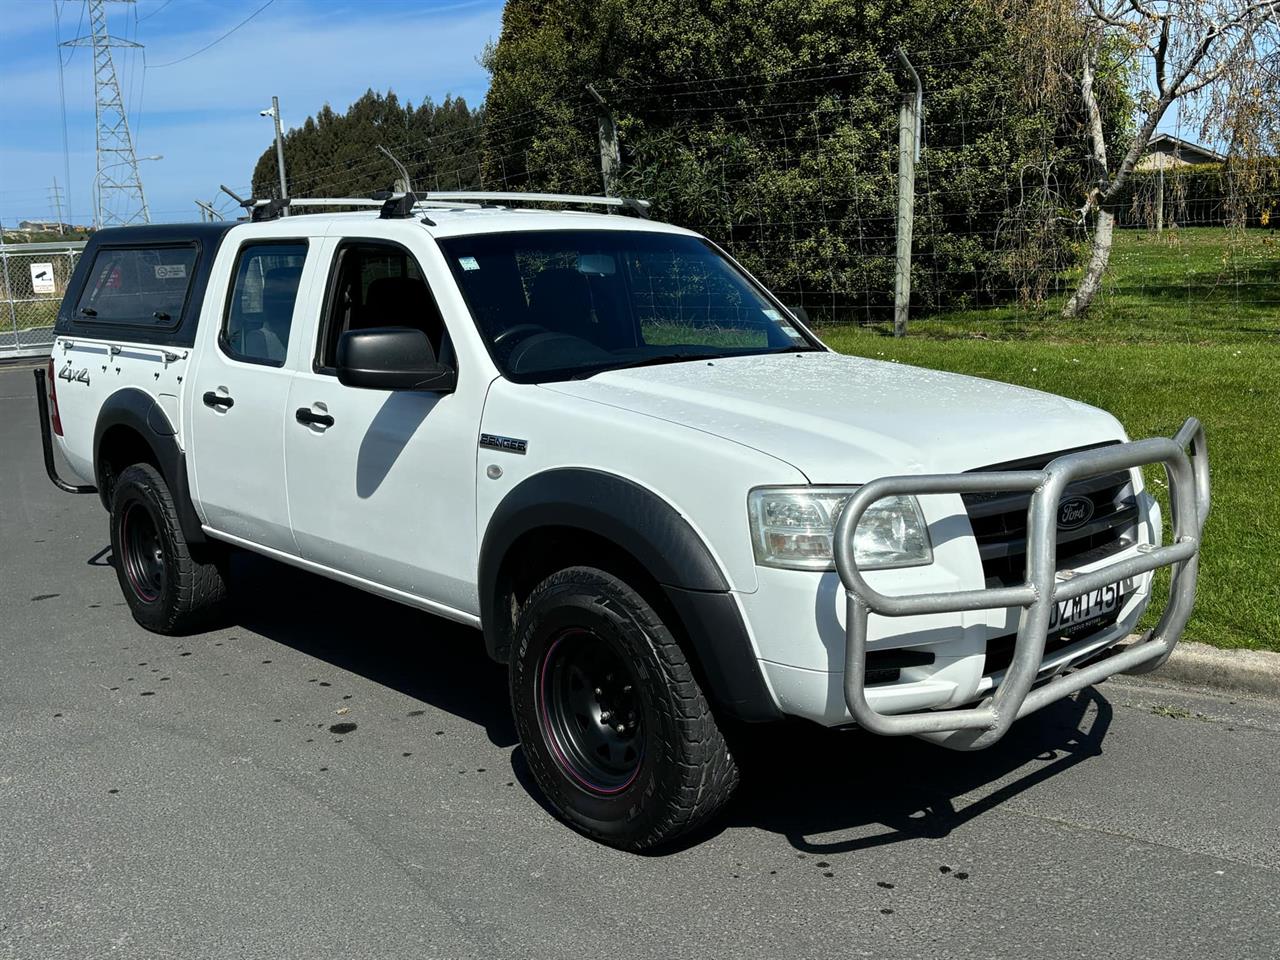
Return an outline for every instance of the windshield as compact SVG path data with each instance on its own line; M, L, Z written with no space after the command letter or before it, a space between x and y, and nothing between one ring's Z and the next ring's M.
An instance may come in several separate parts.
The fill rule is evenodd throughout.
M781 313L775 303L709 244L697 237L669 233L609 230L515 232L448 238L439 241L478 328L493 357L506 376L519 382L542 382L587 376L624 367L751 354L821 349Z

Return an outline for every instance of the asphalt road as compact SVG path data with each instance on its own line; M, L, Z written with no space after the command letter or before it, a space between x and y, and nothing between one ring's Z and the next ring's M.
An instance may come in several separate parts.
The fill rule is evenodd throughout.
M240 600L225 629L177 640L148 634L134 624L120 598L109 556L106 516L95 497L60 494L43 477L29 371L0 368L0 958L403 957L915 957L1264 958L1280 956L1280 707L1115 680L1022 722L1002 744L978 755L955 754L915 741L890 741L795 726L762 737L737 800L715 826L665 855L638 857L599 847L563 827L538 801L512 734L503 671L486 660L476 633L253 557L237 562L232 586Z

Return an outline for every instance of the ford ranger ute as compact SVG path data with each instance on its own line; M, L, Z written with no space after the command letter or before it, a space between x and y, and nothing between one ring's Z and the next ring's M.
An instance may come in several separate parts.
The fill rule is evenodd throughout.
M1016 719L1115 673L1151 670L1167 658L1191 614L1209 490L1204 433L1192 418L1171 437L1130 441L1114 416L1074 401L1011 385L837 354L722 249L692 231L648 220L645 203L618 199L470 193L360 201L247 201L251 216L238 222L108 228L89 241L60 308L49 367L36 372L47 471L63 490L97 493L109 512L114 568L134 618L160 634L196 631L227 594L227 550L246 549L479 629L489 655L509 667L510 699L520 741L537 784L569 824L604 843L635 850L668 841L710 817L730 796L740 775L724 730L789 717L977 750L998 741ZM1168 602L1155 626L1130 644L1159 567L1173 568ZM1168 518L1144 485L1142 466L1161 465L1168 478Z

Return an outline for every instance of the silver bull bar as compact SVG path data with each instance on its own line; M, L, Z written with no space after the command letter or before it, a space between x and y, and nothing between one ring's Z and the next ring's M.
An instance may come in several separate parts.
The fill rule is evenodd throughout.
M1055 459L1042 470L884 477L861 486L843 509L833 537L836 567L846 592L845 698L852 717L864 728L883 735L919 735L953 749L976 750L995 744L1017 719L1119 672L1141 673L1156 669L1167 659L1181 635L1194 605L1201 533L1211 505L1205 434L1199 421L1190 417L1173 438L1153 438L1076 452ZM889 596L872 589L864 579L853 554L853 530L871 503L889 496L1029 491L1025 582L1016 586L950 592ZM889 715L872 710L866 698L866 656L869 613L897 616L1022 607L1012 661L998 687L976 707ZM1080 479L1154 463L1163 464L1170 486L1172 541L1099 569L1059 581L1056 569L1056 527L1059 502L1066 485ZM1055 604L1164 566L1173 567L1169 601L1156 627L1126 649L1102 661L1059 675L1032 690L1042 665L1050 619Z

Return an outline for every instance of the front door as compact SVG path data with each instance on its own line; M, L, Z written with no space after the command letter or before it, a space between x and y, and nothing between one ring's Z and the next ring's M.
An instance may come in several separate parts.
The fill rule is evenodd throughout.
M451 342L420 261L408 248L385 239L349 239L337 243L326 269L328 284L314 340L314 362L302 363L290 386L284 445L293 533L303 558L423 600L446 615L477 614L474 581L476 564L475 493L478 427L485 383L461 369L454 394L350 388L338 383L334 369L338 339L345 331L371 327L410 326L425 330L440 359L453 364Z
M228 293L218 318L205 318L194 384L188 386L189 457L193 496L208 526L233 537L292 555L297 553L289 521L283 440L292 371L287 363L290 349L303 349L296 342L294 315L309 278L306 239L273 240L245 242L239 249L229 278L214 276L209 283L225 283Z

